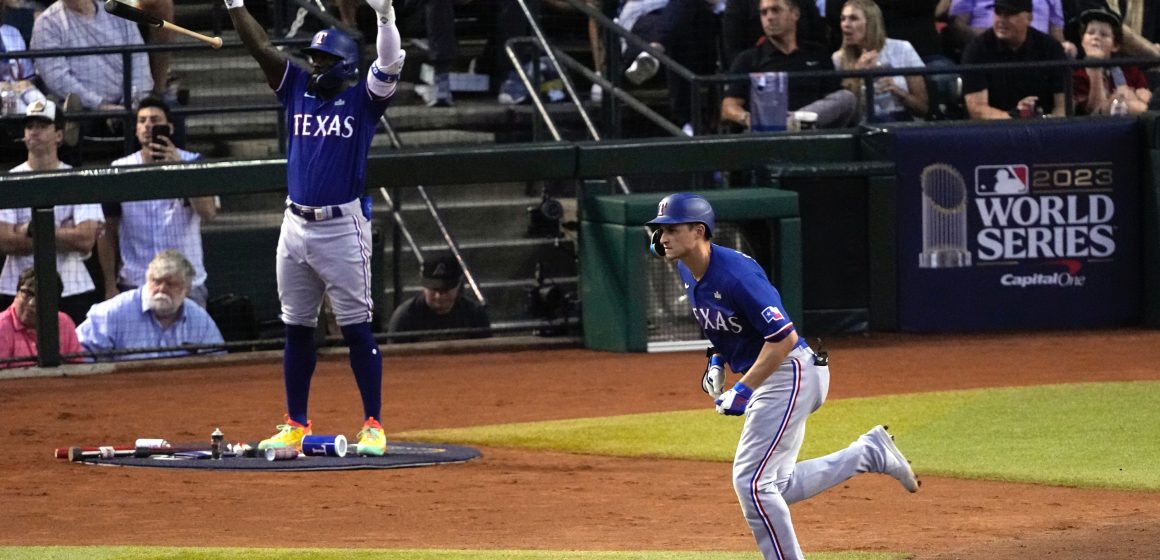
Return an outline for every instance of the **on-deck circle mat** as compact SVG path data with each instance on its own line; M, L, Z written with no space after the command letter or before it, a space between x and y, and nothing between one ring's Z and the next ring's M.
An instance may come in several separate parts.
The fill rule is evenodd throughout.
M437 464L465 462L481 456L479 451L470 447L409 442L388 442L387 453L382 457L348 454L344 457L316 456L300 455L297 459L272 461L267 460L263 454L258 457L224 457L217 460L211 459L208 451L199 451L169 455L156 455L145 457L84 458L81 462L94 465L111 466L261 471L284 471L386 469L428 466Z

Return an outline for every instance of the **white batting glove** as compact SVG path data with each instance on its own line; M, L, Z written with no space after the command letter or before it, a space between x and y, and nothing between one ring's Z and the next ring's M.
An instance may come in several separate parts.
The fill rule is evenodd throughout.
M227 9L233 9L240 8L244 6L244 0L224 0L225 6L226 4Z
M393 23L395 20L395 13L392 0L367 0L367 4L375 11L379 18L379 24L382 25L389 23Z
M702 390L714 399L720 398L724 390L725 374L720 355L715 353L710 359L708 366L702 378Z

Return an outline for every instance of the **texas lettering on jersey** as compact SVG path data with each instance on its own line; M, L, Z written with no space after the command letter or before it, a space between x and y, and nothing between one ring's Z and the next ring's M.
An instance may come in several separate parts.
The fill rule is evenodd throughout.
M293 128L292 134L296 136L352 138L354 132L355 117L351 116L335 115L322 115L306 113L295 113L292 118Z
M694 316L704 331L722 331L737 334L743 331L744 327L741 319L732 314L726 315L721 309L701 307L696 307L692 309Z

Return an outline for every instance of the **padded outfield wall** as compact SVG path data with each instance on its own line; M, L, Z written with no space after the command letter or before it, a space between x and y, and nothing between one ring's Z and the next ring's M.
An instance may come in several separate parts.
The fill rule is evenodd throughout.
M580 196L614 195L614 189L589 186L615 175L642 178L664 174L751 170L732 174L734 187L778 187L798 193L801 219L803 315L813 333L864 328L889 330L907 326L899 320L910 294L905 269L916 256L901 249L914 233L900 229L900 215L909 213L916 197L904 190L915 183L910 164L900 163L897 147L901 128L955 137L978 125L953 123L855 131L711 137L706 138L508 145L448 151L413 151L371 156L367 176L389 178L390 186L453 184L469 189L475 184L514 181L575 180ZM55 173L2 176L0 208L47 207L58 204L281 192L285 189L285 160L266 160L91 169ZM1116 219L1127 217L1129 221L1108 226L1121 250L1115 253L1117 285L1136 301L1105 323L1160 325L1160 238L1157 216L1160 203L1160 178L1155 170L1160 158L1157 115L1150 114L1120 126L1114 144L1095 146L1114 156L1132 156L1110 160L1081 152L1065 161L1043 161L1052 165L1113 161ZM1016 138L1013 160L961 165L1025 165L1034 183L1037 162L1027 159L1029 153L1040 159L1058 156L1052 147L1089 144L1093 130L1107 128L1109 121L1078 119L1051 122L1027 121L986 125L978 140L959 151L970 153L992 138ZM1097 298L1077 298L1074 289L1040 298L1036 305L1063 307L1100 303ZM907 151L907 157L934 160L945 156L945 146L924 155L922 142ZM1082 261L1080 269L1094 272L1107 267L1101 260ZM976 195L973 167L963 175L966 188ZM1017 328L1000 315L990 324L995 328ZM691 190L696 187L682 182L655 191ZM1071 167L1071 181L1085 180L1088 172ZM979 253L978 236L964 251ZM975 325L951 325L950 330L973 330ZM1092 181L1107 176L1093 166ZM1077 227L1081 224L1060 223L1049 227ZM955 295L969 294L970 284ZM51 265L46 258L38 266Z

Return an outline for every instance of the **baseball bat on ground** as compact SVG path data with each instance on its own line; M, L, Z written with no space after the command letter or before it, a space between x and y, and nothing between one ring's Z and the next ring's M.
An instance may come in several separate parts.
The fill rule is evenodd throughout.
M157 455L172 455L204 453L208 453L212 451L211 445L196 444L198 445L188 445L165 447L137 447L130 455L136 458L145 458ZM224 446L223 453L241 457L260 457L257 450L258 442L246 443L229 444Z
M129 445L76 446L65 448L55 448L54 457L58 459L69 459L75 461L84 458L93 458L102 457L103 452L107 457L131 455L136 448L143 447L166 447L170 445L166 440L158 438L138 438L134 444Z
M172 455L205 452L211 452L211 446L201 444L179 445L175 446L167 444L162 446L108 446L57 448L54 454L56 458L67 458L71 461L76 462L88 459L110 459L116 457L126 457L145 458L157 455ZM233 456L246 457L258 457L257 442L251 443L240 443L227 445L225 451Z
M168 29L209 44L216 49L221 47L224 41L219 37L213 37L198 33L146 13L137 8L116 0L105 0L105 10L110 14L137 23L158 28Z

